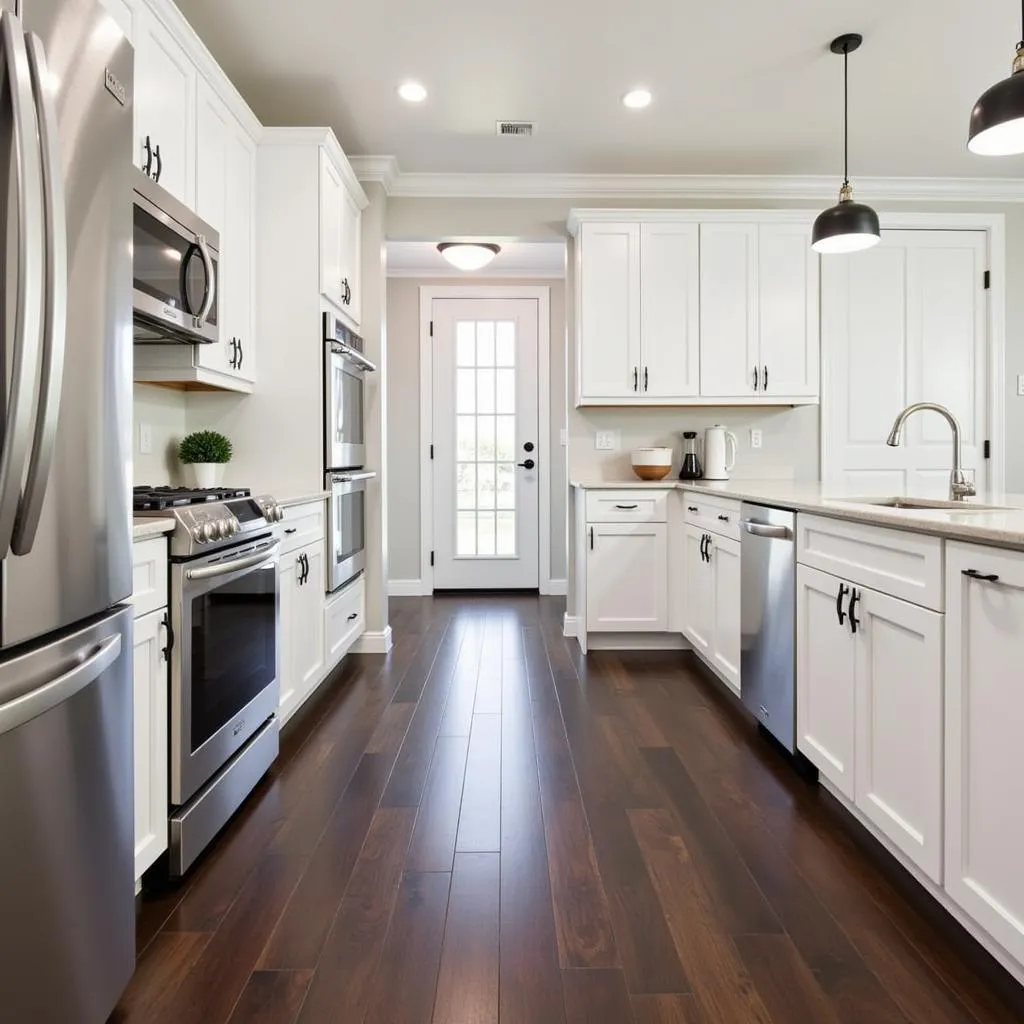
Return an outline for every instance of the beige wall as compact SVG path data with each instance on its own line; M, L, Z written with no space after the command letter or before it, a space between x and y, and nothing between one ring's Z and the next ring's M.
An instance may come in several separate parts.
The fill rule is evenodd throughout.
M182 483L177 455L178 444L187 432L187 399L184 391L150 385L135 384L133 396L133 478L136 485L146 484L156 486ZM152 452L146 455L140 451L140 426L148 423L152 434Z
M424 448L420 433L420 348L419 293L420 286L463 284L541 286L550 288L550 372L551 501L550 506L551 552L550 579L566 579L566 505L567 491L565 453L560 444L560 430L565 426L566 364L566 336L565 281L548 279L475 279L469 276L450 279L389 278L387 292L388 354L387 385L388 389L389 541L390 578L394 580L418 580L420 576L420 456Z

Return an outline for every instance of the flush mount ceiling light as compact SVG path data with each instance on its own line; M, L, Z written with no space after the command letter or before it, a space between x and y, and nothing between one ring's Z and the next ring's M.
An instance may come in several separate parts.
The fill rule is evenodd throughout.
M408 81L401 84L397 90L399 97L409 103L419 103L424 101L427 96L427 91L423 85L418 82L412 81Z
M1010 76L1000 81L985 92L975 104L970 117L968 148L971 152L982 155L1015 155L1024 153L1024 3L1022 3L1022 41L1018 42Z
M839 197L839 203L821 213L814 222L812 233L812 246L817 252L829 254L848 253L865 249L877 244L880 239L880 227L877 213L869 206L855 202L848 174L848 54L858 49L862 42L862 36L855 33L840 36L833 40L830 46L832 52L843 56L844 108L844 178Z
M437 245L437 250L448 263L460 270L467 271L479 270L491 262L501 252L500 245L489 243L442 242Z
M652 95L649 90L642 88L636 88L623 95L622 102L627 108L634 109L642 109L650 105L652 99Z

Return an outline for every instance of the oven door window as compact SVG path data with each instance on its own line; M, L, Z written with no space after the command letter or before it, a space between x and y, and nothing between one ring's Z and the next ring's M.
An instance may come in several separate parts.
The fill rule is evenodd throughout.
M134 208L134 246L133 265L134 289L145 294L170 307L194 315L202 309L207 289L206 271L199 247L137 204ZM213 303L207 322L216 325L218 302ZM213 259L215 279L218 272L218 263Z
M195 752L276 678L277 573L275 564L244 574L191 599L191 752Z
M361 374L349 370L342 359L336 357L333 362L333 373L334 419L333 428L335 444L360 445L364 444L363 419L363 378Z
M365 548L364 514L365 492L363 488L351 492L335 494L333 499L335 507L334 522L334 539L333 552L336 565L342 565Z

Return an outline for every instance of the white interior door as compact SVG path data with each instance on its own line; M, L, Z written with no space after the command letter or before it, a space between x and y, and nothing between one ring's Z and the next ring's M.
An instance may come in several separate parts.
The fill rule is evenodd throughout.
M964 469L982 491L988 484L983 447L988 419L988 361L987 306L984 275L987 263L987 241L984 231L885 231L879 246L857 255L822 259L822 350L824 365L823 419L826 481L872 492L882 490L944 497L948 494L952 435L945 421L934 413L920 413L908 422L903 445L893 449L885 443L897 413L912 402L931 401L948 406L962 423Z
M538 588L539 581L538 461L551 455L538 449L538 302L534 299L438 299L433 302L433 495L434 587L440 589L473 589Z

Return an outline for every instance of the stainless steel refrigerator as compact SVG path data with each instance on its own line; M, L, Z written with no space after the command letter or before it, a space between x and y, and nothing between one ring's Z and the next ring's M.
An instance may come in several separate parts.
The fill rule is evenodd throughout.
M94 0L2 0L0 9L0 500L0 1020L38 1024L103 1024L134 969L132 611L122 604L131 592L130 485L131 457L131 181L133 53L116 24Z

